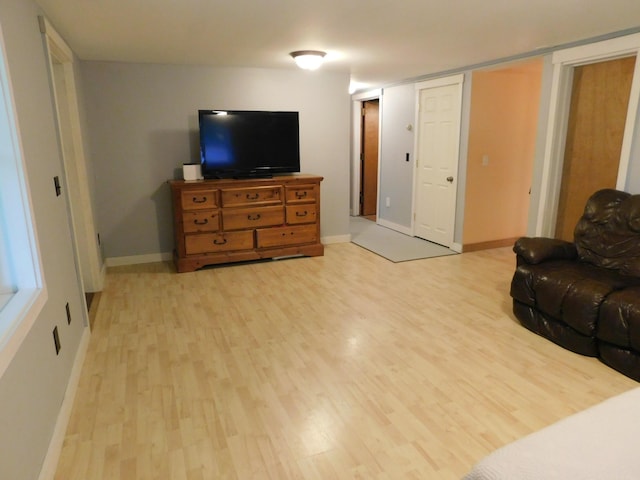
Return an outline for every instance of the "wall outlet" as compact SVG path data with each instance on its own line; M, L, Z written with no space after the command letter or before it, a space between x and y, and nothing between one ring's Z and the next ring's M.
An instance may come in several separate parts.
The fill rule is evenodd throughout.
M489 158L488 154L484 154L482 157L482 166L488 166L489 164Z
M390 207L390 197L386 197L386 207Z

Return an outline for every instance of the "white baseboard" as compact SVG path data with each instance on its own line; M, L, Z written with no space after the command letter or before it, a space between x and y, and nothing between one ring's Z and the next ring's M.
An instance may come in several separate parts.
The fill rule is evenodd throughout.
M351 242L351 234L348 234L344 235L340 235L324 237L321 238L321 242L325 245L340 243L347 243Z
M463 248L462 244L456 243L454 242L449 248L454 251L458 253L462 253L463 249Z
M64 440L79 382L91 335L88 325L84 330L83 334L81 338L63 401L58 416L53 434L43 464L38 480L53 480L55 475Z
M109 267L129 265L170 261L173 257L172 252L165 252L163 253L140 255L117 257L111 257L106 259L105 262L108 268Z
M380 218L377 219L377 224L384 227L397 231L406 235L413 236L413 232L411 227L408 227L391 222L385 220Z

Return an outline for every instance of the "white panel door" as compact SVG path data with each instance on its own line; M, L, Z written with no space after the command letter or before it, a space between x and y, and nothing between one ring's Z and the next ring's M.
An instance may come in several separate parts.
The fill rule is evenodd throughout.
M455 219L457 174L459 147L462 85L461 80L457 83L418 89L417 171L414 231L415 236L449 247L453 244Z

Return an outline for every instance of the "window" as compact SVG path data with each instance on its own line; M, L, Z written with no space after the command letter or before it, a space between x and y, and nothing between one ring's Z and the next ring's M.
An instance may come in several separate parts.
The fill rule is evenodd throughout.
M4 217L0 214L0 313L16 291L12 284L9 269L9 259L7 252L5 234L8 230L6 225L4 225ZM0 212L2 211L2 207L0 204Z
M11 87L7 68L3 37L0 28L0 376L4 372L33 324L46 300L47 295L42 278L27 182Z

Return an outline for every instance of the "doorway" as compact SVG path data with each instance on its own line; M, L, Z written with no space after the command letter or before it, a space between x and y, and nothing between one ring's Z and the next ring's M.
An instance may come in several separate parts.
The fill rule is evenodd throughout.
M370 220L376 221L378 198L378 174L379 152L379 99L365 100L362 104L361 117L362 121L361 134L361 171L360 194L360 215Z
M602 188L615 188L617 179L624 131L631 87L636 60L635 56L627 57L579 66L574 69L570 107L556 225L556 238L573 241L573 231L591 194Z
M41 31L45 37L50 73L51 86L55 103L59 139L63 161L67 199L70 215L78 272L86 294L101 291L104 283L105 267L100 250L99 239L95 226L83 140L75 81L73 53L64 41L44 18L39 17Z
M418 101L417 123L418 127L416 148L417 156L417 176L415 186L414 235L449 248L453 245L456 203L462 99L462 89L463 75L432 81L422 82L416 86Z
M579 67L627 57L637 57L640 52L640 34L634 34L554 52L551 58L553 69L551 88L551 94L543 162L539 179L537 183L540 190L536 203L531 205L535 209L532 236L555 237L560 200L560 193L563 175L565 154L568 139L567 137L571 107L573 77ZM628 176L632 147L633 133L636 128L636 116L640 102L640 62L635 61L628 101L626 110L615 185L617 190L625 190L628 183Z

